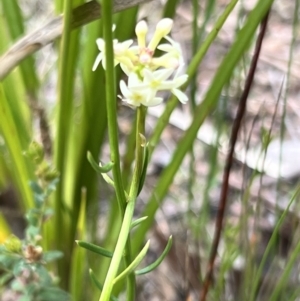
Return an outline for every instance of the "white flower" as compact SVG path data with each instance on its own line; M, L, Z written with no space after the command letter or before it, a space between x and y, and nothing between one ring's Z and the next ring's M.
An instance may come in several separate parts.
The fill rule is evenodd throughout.
M123 80L120 83L120 88L122 93L124 97L123 98L121 97L123 101L130 105L130 106L139 107L141 104L145 106L155 106L161 103L162 103L163 99L161 97L157 97L153 94L151 90L147 88L147 85L146 85L139 80L137 75L135 73L131 73L129 77L128 83L128 87Z
M171 75L174 71L175 70L169 69L162 69L154 71L153 72L147 69L144 69L143 72L144 79L144 83L151 89L156 90L154 91L170 89L169 88L169 81L166 81Z
M137 107L141 105L148 106L154 106L163 102L163 98L156 95L161 91L169 91L175 95L181 103L186 103L188 100L187 96L179 89L187 80L188 76L185 74L180 74L184 65L183 57L180 45L168 36L172 28L173 22L170 18L165 18L158 23L154 34L147 47L146 44L146 36L148 32L148 27L146 21L140 21L136 26L135 31L137 38L137 45L133 45L133 40L129 40L122 42L113 39L114 65L120 64L121 68L128 77L128 85L122 80L120 83L120 89L122 94L121 99L130 106ZM106 67L105 44L103 39L97 39L97 44L100 52L97 57L93 66L94 71L101 61L104 69ZM156 48L163 51L163 55L159 57L154 57ZM167 39L166 43L159 45L162 38Z
M166 37L164 38L170 42L170 44L162 44L157 47L157 48L162 51L167 53L158 58L153 59L153 63L166 68L172 68L176 69L180 66L184 64L182 51L181 48L180 44L176 42L168 36L164 36Z
M129 48L132 45L133 41L134 40L129 40L119 43L114 43L113 47L114 51L114 55L117 57L121 57L127 55L132 56L132 54Z
M95 71L98 66L102 60L102 65L105 70L106 66L106 62L105 47L105 41L101 38L100 38L96 40L97 45L100 52L96 58L96 59L92 68L92 71ZM118 45L118 40L114 39L113 42L114 47L117 43ZM115 67L118 63L115 59L114 63Z
M96 59L93 65L92 70L93 71L95 71L99 64L100 64L100 63L102 59L102 63L104 67L103 61L105 57L104 58L105 48L105 43L103 39L101 38L100 38L96 40L97 45L100 52L96 58Z
M113 39L114 59L114 66L119 65L117 64L121 63L126 66L130 69L131 69L135 68L132 62L133 60L137 60L136 56L139 50L135 47L129 47L133 44L133 40L129 40L119 43L117 39ZM100 52L97 57L94 63L92 70L95 71L98 66L102 60L102 62L103 68L106 69L105 41L101 38L100 38L96 40L97 45Z
M147 71L149 70L144 70L144 81L152 91L156 91L163 90L169 90L177 97L180 102L184 104L188 101L188 97L180 90L179 89L187 80L189 75L185 74L180 75L184 66L182 64L177 70L175 75L173 79L171 80L165 80L172 74L173 70L172 69L168 69L158 70L153 72Z
M137 54L138 50L135 46L130 48L131 44L132 46L133 40L127 40L127 41L120 43L116 43L114 46L114 51L115 61L116 61L122 65L121 67L127 70L130 70L127 72L134 70L134 66L133 62L138 59L137 58Z
M189 75L185 74L179 75L180 74L182 70L184 65L181 65L177 70L177 71L172 82L172 86L171 91L178 99L180 102L184 104L187 103L188 99L188 97L182 91L177 88L181 87L187 80Z
M188 99L187 95L177 88L173 88L171 91L178 99L182 104L186 104L188 100Z
M173 55L175 57L180 58L182 59L183 57L181 48L180 44L176 42L171 38L169 36L165 36L165 39L171 43L169 44L162 44L157 47L159 49L163 51Z

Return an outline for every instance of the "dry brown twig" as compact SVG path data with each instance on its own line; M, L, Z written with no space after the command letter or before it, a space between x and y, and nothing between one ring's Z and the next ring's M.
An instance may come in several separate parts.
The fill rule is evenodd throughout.
M63 14L50 20L47 24L35 31L28 34L19 40L5 53L0 58L0 82L23 60L45 46L61 36L63 31ZM83 4L73 9L72 16L72 30L96 20L100 18L101 14L101 5L95 0ZM113 0L113 12L116 13L139 4L152 1L153 0Z
M244 90L241 96L235 120L232 128L230 140L230 149L226 159L221 190L220 195L220 199L217 216L215 224L215 229L210 256L206 273L202 288L201 288L199 300L201 301L205 301L210 287L212 283L214 267L223 227L223 223L228 193L230 173L233 161L233 156L236 143L244 114L245 114L248 96L253 82L258 60L260 53L262 44L266 31L268 21L269 11L261 22L260 32L257 38L255 49L248 74L246 80Z

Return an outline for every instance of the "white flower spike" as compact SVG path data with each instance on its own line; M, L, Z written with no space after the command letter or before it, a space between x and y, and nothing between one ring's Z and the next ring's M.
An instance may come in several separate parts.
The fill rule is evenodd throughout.
M135 30L137 38L137 45L133 45L133 40L128 40L124 42L118 42L118 40L113 40L114 58L114 62L115 66L119 64L124 72L128 77L128 85L123 79L120 83L120 88L122 95L120 98L131 107L148 106L155 106L163 103L163 98L156 95L160 91L169 91L176 96L181 103L187 103L188 97L179 89L187 80L188 76L182 73L184 61L180 45L168 36L171 31L173 24L173 19L165 18L158 22L154 35L147 46L146 38L148 31L148 27L146 21L141 21L137 23ZM104 40L100 38L96 42L100 52L95 61L92 69L93 71L98 67L101 62L104 69L106 65L105 46ZM165 53L159 57L155 57L154 54L157 48ZM159 44L163 38L168 42L160 45Z

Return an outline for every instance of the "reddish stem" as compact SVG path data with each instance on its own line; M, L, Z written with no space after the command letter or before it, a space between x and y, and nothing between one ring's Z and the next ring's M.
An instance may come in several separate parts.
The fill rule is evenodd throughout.
M199 301L205 301L208 292L212 282L214 266L215 261L220 240L221 236L225 210L227 201L228 190L229 186L229 178L232 165L235 146L242 121L244 115L246 110L246 106L248 97L253 81L261 48L265 33L268 21L269 11L266 16L262 21L260 31L256 42L255 51L251 63L248 75L246 79L244 90L241 96L235 120L234 121L231 133L230 142L230 150L227 156L224 171L222 185L220 195L220 201L215 226L215 232L214 236L207 270L200 296Z

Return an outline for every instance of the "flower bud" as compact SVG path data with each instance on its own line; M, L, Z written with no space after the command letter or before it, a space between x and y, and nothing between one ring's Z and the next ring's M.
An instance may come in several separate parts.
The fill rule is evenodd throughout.
M172 28L173 24L173 20L169 18L165 18L161 20L160 20L157 25L156 27L156 31L160 32L163 37L169 34Z
M43 145L41 145L35 141L33 141L29 146L29 148L27 152L27 154L36 164L40 164L43 160L44 156L44 150L42 146Z
M26 260L31 263L36 262L37 262L42 258L43 254L43 250L41 246L37 246L29 245L24 249L23 254Z
M163 67L169 69L174 69L174 70L178 68L180 64L180 61L176 58L168 55L164 55L158 58L154 58L152 61L152 64L158 67Z
M155 50L161 39L169 34L172 28L173 24L173 20L168 18L165 18L158 22L158 23L156 27L156 30L152 39L149 44L148 48L153 51Z
M140 48L144 48L146 44L146 35L148 31L148 27L146 22L143 20L144 21L140 21L136 26L135 29L136 37L137 35L138 44Z

